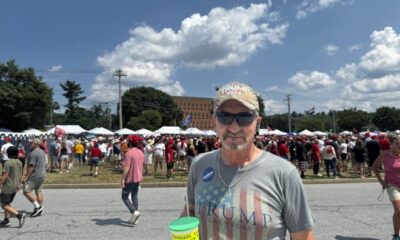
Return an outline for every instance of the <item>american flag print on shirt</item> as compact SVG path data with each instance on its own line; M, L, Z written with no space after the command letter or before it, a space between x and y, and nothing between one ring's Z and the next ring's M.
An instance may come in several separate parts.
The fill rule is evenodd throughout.
M204 184L201 188L196 197L196 215L200 220L200 233L201 239L238 239L242 240L251 239L268 239L268 233L273 224L271 213L266 195L259 192L250 190L247 188L235 188L230 191L225 187L212 184Z

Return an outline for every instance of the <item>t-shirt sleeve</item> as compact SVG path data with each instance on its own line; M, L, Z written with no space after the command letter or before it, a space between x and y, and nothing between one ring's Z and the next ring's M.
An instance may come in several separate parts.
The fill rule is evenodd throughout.
M188 178L187 195L188 203L191 205L195 205L195 199L194 190L196 183L195 168L196 170L196 161L193 161L191 165L191 166Z
M4 166L3 174L5 171L6 173L10 173L10 165L8 161L7 161Z
M28 160L28 164L31 165L35 166L36 163L35 160L37 154L36 152L32 152L29 156Z
M312 229L313 225L313 220L310 209L309 205L308 205L302 182L296 168L290 172L284 184L284 188L285 204L283 212L283 217L287 227L290 233L298 232L307 230Z
M122 162L120 163L124 166L129 166L131 161L131 158L129 153L126 153L124 158Z

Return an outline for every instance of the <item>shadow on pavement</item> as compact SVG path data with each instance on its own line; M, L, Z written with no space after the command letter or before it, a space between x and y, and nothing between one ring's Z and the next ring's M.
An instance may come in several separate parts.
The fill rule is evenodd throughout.
M380 240L376 238L372 238L356 237L349 237L337 235L336 237L335 235L335 239L338 240Z
M135 226L133 225L127 221L123 221L122 219L118 218L113 218L109 219L90 219L96 223L96 225L102 226L115 225L130 227L131 227Z

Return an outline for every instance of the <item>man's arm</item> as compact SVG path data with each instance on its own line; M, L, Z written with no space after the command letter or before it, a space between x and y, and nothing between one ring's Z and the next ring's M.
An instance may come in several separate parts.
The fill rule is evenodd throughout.
M125 179L127 175L129 170L129 166L123 166L123 175L122 173L120 184L121 188L124 188L125 186Z
M3 172L2 177L0 179L0 186L2 186L5 182L5 180L6 182L9 176L8 172Z
M184 217L188 216L187 212L188 210L186 204L185 204L180 215L180 217ZM189 204L189 216L194 216L195 214L195 209L194 205Z
M313 230L306 230L304 231L292 233L290 233L290 239L293 240L314 240L314 235L312 231Z
M23 175L21 182L22 180L22 183L24 183L28 180L29 180L30 177L33 171L34 164L33 166L33 164L29 164L27 168L27 173L24 177Z

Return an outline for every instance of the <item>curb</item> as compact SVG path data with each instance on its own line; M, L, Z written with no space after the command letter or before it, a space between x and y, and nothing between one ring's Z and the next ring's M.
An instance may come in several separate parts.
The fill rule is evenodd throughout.
M120 185L117 183L101 183L99 184L45 184L43 188L50 189L95 189L116 188L120 188ZM364 183L377 182L376 178L358 179L347 179L340 179L304 179L302 184L332 184L353 183ZM184 187L188 186L186 182L155 182L153 183L142 183L139 185L143 188L149 188L170 187Z

